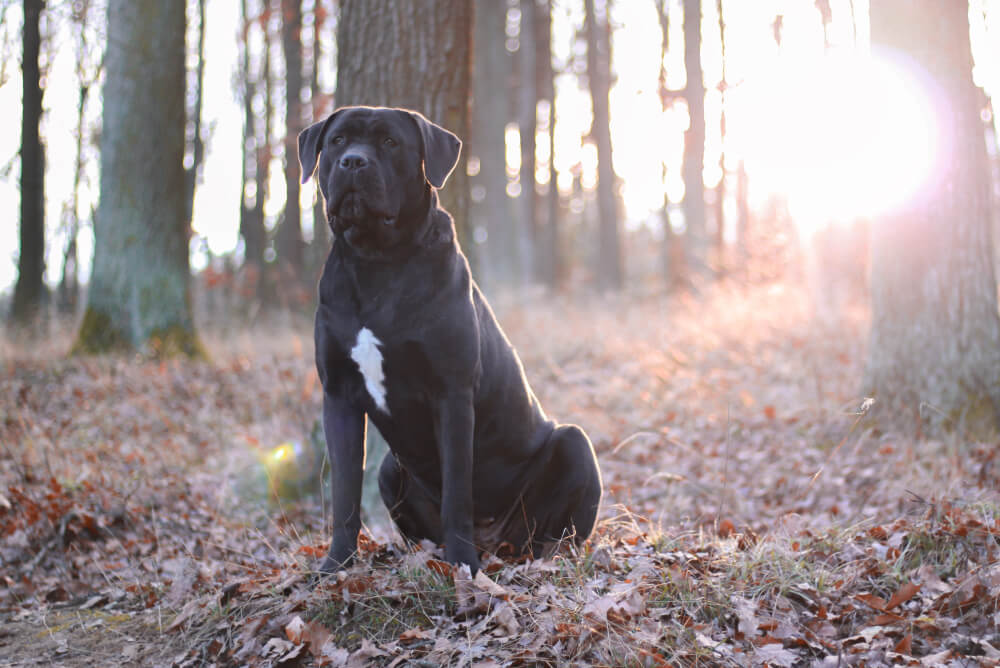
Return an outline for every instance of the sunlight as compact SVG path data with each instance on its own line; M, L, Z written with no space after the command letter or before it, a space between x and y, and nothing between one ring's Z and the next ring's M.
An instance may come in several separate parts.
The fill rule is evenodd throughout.
M289 444L283 444L273 449L270 455L272 460L276 463L280 462L286 459L295 452Z
M791 213L805 233L830 222L845 222L894 210L914 195L930 180L940 138L931 95L913 68L880 52L871 56L852 56L789 64L785 71L776 72L772 81L759 92L751 111L761 130L746 148L756 176L787 196Z

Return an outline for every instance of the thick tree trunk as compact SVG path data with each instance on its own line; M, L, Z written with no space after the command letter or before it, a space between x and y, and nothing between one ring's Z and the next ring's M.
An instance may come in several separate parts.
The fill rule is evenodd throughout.
M282 18L282 46L285 63L285 83L286 91L284 152L286 197L284 215L277 236L277 249L279 261L287 269L282 273L298 280L303 279L304 244L302 233L299 199L300 187L300 169L297 157L297 136L304 127L301 108L301 94L303 86L301 29L302 25L301 0L281 0Z
M464 139L468 137L470 126L471 42L473 22L472 0L342 0L338 28L338 44L336 101L339 106L360 105L403 107L415 110ZM460 245L468 254L472 251L468 226L469 194L466 160L467 152L463 149L459 163L440 193L441 204L454 218ZM377 516L382 524L388 520L378 492L378 468L388 447L375 429L368 431L362 511L370 518Z
M480 171L475 183L482 188L482 200L472 204L472 213L477 225L484 225L488 236L482 266L491 288L512 282L516 275L517 257L517 239L510 199L506 192L507 184L505 142L505 129L508 118L508 107L506 103L512 64L510 55L505 46L507 4L493 0L476 0L475 25L472 125L474 150L480 160Z
M24 0L23 54L22 67L23 100L22 113L20 239L17 280L13 297L12 315L15 322L28 323L37 313L45 293L44 280L45 223L44 216L44 149L41 142L39 128L42 112L42 90L40 86L39 52L40 48L40 20L45 0Z
M1000 428L1000 330L989 211L989 187L984 132L980 114L980 91L973 85L967 3L942 3L931 0L882 0L871 7L872 43L904 53L933 84L942 152L934 162L938 170L904 208L874 222L872 237L872 322L864 389L899 426L937 431L956 429L977 431Z
M161 355L179 353L198 355L202 351L195 334L189 290L189 226L186 215L183 159L185 143L185 5L173 0L110 0L108 4L108 34L105 67L99 205L95 222L95 254L86 310L75 347L76 352L137 351Z
M616 198L615 194L616 180L612 159L609 100L611 80L611 51L609 10L611 0L604 0L603 15L599 21L595 11L595 0L585 0L585 27L587 38L587 70L593 110L593 122L590 134L596 143L598 158L598 182L597 187L598 223L597 278L598 286L606 290L621 290L624 285L623 259Z
M470 126L471 45L473 13L472 0L342 0L338 28L338 43L336 100L339 106L364 105L403 107L415 110L464 139L468 137ZM441 203L454 217L460 243L467 254L475 272L475 259L468 226L469 194L465 149L459 163L440 194Z
M686 226L689 266L703 273L707 268L706 259L706 213L703 174L704 168L704 150L706 130L705 121L705 91L701 58L701 29L702 19L701 0L684 0L684 23L686 84L685 93L689 115L689 127L685 134L685 141L682 165L682 177L686 188L682 205Z

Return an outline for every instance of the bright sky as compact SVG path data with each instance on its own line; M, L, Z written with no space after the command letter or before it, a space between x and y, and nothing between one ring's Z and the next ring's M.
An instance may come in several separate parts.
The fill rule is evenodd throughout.
M824 54L821 20L812 0L758 0L751 2L726 1L727 35L727 169L744 159L751 179L752 206L773 193L786 194L793 214L804 229L881 211L902 201L929 177L937 136L920 78L890 54L868 54L867 1L855 0L857 39L851 20L851 0L832 0L831 51ZM623 180L627 219L632 224L654 220L663 200L662 163L668 166L667 192L674 203L684 195L679 173L687 115L683 104L662 112L657 89L660 28L652 0L619 0L614 6L615 34L613 48L617 80L610 97L615 170ZM242 112L232 84L237 62L237 2L208 2L204 123L212 131L194 209L194 230L215 254L234 249L238 241ZM67 33L55 36L56 56L45 92L43 133L47 144L48 280L57 282L64 240L58 236L59 219L71 189L77 91L73 79L73 40ZM590 97L571 76L557 79L556 166L565 189L571 165L582 163L585 186L596 180L596 151L580 139L590 126ZM713 186L719 180L719 124L721 63L715 2L704 1L703 55L707 96L706 185ZM10 287L16 275L19 132L0 133L0 166L12 161L13 169L0 178L0 204L9 222L0 227L0 291ZM994 95L1000 90L1000 0L972 0L972 31L977 58L976 81ZM583 23L581 3L557 0L554 21L556 59L566 62L572 45L573 26ZM669 87L683 88L684 76L680 0L672 0L671 53L667 66ZM20 127L20 73L15 64L0 92L0 122L11 129ZM91 166L81 208L85 218L97 200L96 164ZM277 168L266 211L276 213L283 205L284 188ZM771 24L776 14L785 16L781 48L773 41ZM87 265L93 237L89 230L80 239L82 262ZM303 205L313 201L312 181L303 191ZM196 268L205 261L197 246L192 256ZM992 23L983 22L984 8ZM19 44L19 25L13 39Z

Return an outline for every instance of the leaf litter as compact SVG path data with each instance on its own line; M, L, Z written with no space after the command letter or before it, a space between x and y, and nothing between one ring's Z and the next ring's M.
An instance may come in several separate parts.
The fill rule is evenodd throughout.
M866 314L849 308L835 321L818 321L801 291L773 287L722 289L702 299L524 297L495 303L547 413L586 426L599 454L606 492L600 525L591 541L578 551L567 546L551 559L511 563L490 555L475 575L446 563L436 545L404 546L375 525L363 537L357 566L320 580L309 571L327 548L328 490L290 499L260 465L277 443L311 442L321 400L305 332L284 331L265 341L205 336L215 353L212 363L14 355L0 371L0 664L81 666L104 663L165 666L562 665L999 665L1000 583L997 442L974 442L957 435L937 442L877 431L859 416ZM317 482L322 464L310 463L304 474Z

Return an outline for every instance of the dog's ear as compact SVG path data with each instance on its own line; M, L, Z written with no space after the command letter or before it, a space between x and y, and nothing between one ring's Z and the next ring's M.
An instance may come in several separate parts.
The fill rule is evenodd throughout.
M461 140L453 133L433 123L417 112L408 112L416 123L422 137L424 153L423 157L425 178L434 188L441 188L457 164L462 144Z
M308 127L298 135L298 154L301 170L301 183L305 184L311 177L315 170L320 152L321 143L326 130L330 123L339 112L339 109L325 119Z

